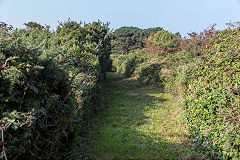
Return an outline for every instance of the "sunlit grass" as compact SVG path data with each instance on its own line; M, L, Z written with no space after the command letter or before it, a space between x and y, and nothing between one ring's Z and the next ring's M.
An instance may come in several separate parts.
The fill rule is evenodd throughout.
M190 159L195 156L195 152L192 151L188 141L186 129L183 123L180 102L169 93L164 93L160 87L142 87L133 81L120 81L119 77L113 73L108 73L108 80L105 85L106 91L106 99L105 97L106 109L95 121L96 123L90 133L90 139L94 140L92 147L86 151L88 159L106 160L117 159Z

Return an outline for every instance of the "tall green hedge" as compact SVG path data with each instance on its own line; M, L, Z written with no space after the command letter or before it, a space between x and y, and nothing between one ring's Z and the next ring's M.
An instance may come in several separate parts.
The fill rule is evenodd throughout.
M101 109L101 81L104 79L105 73L111 65L111 61L109 57L111 52L111 48L110 44L111 36L108 25L101 22L94 22L90 24L83 24L72 21L67 21L60 24L56 32L51 32L48 26L44 27L34 27L39 25L35 22L27 24L27 29L18 29L6 28L1 23L0 32L0 98L1 126L4 130L4 142L1 143L7 150L0 150L0 159L6 154L8 159L60 159L71 155L69 147L76 137L86 129L93 114L97 112Z

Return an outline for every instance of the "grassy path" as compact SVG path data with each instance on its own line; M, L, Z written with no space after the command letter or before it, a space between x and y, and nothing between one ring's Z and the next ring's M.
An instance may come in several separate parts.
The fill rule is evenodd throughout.
M156 160L167 159L194 159L195 153L191 151L189 143L186 137L186 130L182 122L180 102L176 101L172 95L168 93L164 93L159 87L145 87L139 86L136 82L129 80L122 80L114 73L108 73L107 77L108 81L106 83L106 99L105 97L106 108L94 121L94 125L89 134L87 139L91 139L88 145L91 148L85 149L86 159L107 160L138 159L149 160L158 159Z

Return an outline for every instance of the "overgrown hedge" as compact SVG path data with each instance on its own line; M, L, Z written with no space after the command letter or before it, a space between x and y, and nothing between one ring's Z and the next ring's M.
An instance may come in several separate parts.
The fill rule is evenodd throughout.
M240 46L239 40L240 32L239 28L233 29L229 28L220 32L216 32L210 43L211 47L205 51L200 60L196 64L193 69L194 77L192 83L189 84L188 95L184 103L184 110L191 134L194 141L205 150L210 157L216 159L240 159L240 52L239 54Z
M239 105L240 99L239 95L240 91L240 76L239 72L240 64L239 41L240 31L238 25L233 28L229 28L222 31L217 31L212 27L199 34L192 33L188 39L182 39L180 47L179 45L181 51L166 56L166 62L164 66L171 71L169 75L163 75L162 79L167 90L179 96L183 99L183 106L185 118L188 126L192 141L196 148L198 150L211 159L240 159L240 111Z
M85 131L88 126L89 120L93 114L101 109L101 81L104 79L105 73L111 66L111 61L109 57L111 52L111 48L110 44L111 36L108 25L101 22L94 22L90 24L83 24L72 21L67 21L60 24L56 32L51 32L48 26L42 26L36 23L26 23L27 29L13 30L5 24L1 22L0 33L0 102L1 126L4 130L4 143L1 140L0 159L2 159L6 153L8 159L59 159L71 156L71 149L67 146L76 146L78 142L73 140L79 135ZM74 142L75 144L69 143Z

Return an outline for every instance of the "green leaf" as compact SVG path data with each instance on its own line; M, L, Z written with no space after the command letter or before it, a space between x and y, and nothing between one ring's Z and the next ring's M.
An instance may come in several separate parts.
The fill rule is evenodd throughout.
M0 159L3 159L4 157L4 155L2 151L0 153Z
M42 113L42 114L47 115L46 109L42 107L38 110Z
M13 128L11 129L17 130L19 128L19 124L15 122L13 122L11 126Z
M31 91L32 89L37 95L39 91L38 90L35 86L30 86Z

